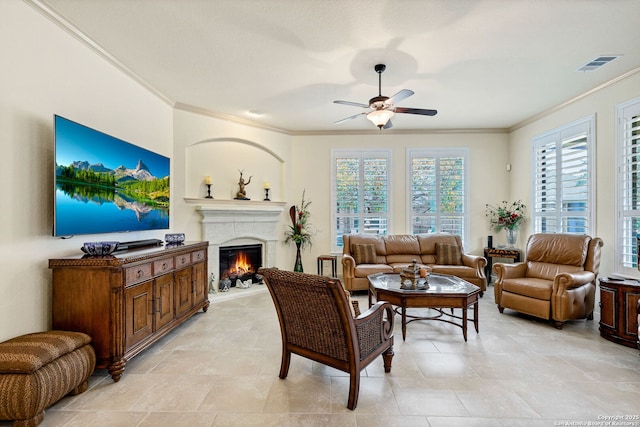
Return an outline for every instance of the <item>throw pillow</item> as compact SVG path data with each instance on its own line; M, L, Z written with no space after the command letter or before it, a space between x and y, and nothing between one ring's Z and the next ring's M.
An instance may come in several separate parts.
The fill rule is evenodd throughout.
M436 243L436 252L437 264L442 265L462 265L462 257L461 248L456 245L451 245L440 243Z
M353 257L354 257L356 264L375 264L377 259L376 255L375 246L372 244L354 244L352 248Z

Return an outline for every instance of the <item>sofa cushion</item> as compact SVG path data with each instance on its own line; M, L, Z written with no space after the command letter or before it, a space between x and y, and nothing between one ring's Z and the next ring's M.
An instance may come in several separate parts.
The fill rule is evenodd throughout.
M563 273L577 273L584 270L580 267L569 265L555 264L531 261L527 261L527 270L525 274L526 277L541 278L553 281L556 275Z
M389 235L385 236L386 257L386 261L388 264L397 263L410 263L415 259L420 261L420 250L417 238L415 235L408 235L405 234L401 235Z
M477 270L474 268L462 265L432 265L431 268L433 273L444 274L452 275L458 277L465 279L470 279L477 278Z
M386 264L361 264L355 266L354 273L354 277L361 278L365 278L369 275L377 273L393 273L392 267Z
M505 279L502 284L502 288L503 292L507 292L532 298L541 300L550 301L553 287L553 280L548 280L536 278L514 278L512 279Z
M460 246L441 243L436 243L436 263L440 265L463 265L462 260L462 255Z
M356 264L373 264L377 261L375 246L372 244L353 244L352 247L352 253Z
M374 244L377 259L376 263L382 264L386 263L386 248L383 236L370 234L354 234L350 235L343 235L343 245L344 243L343 252L344 254L353 255L353 246L356 244Z
M590 237L585 235L559 234L533 234L528 239L526 251L527 257L527 261L532 261L553 264L570 265L583 268L589 248Z

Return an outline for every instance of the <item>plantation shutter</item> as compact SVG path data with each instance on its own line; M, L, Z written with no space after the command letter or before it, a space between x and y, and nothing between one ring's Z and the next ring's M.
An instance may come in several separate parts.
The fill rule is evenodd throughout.
M589 234L591 226L592 205L591 198L592 185L591 168L591 132L592 120L582 120L534 139L533 169L534 173L534 207L533 212L535 232L548 233L566 233Z
M434 149L432 150L409 150L409 175L408 179L410 191L408 210L410 214L411 232L415 234L438 232L448 232L459 235L464 241L467 218L466 211L466 185L465 176L466 150L442 150Z
M618 242L622 267L634 268L638 267L637 255L636 236L640 231L640 101L635 102L619 109L618 123L619 147L619 177L618 181L619 193L619 208L621 221L618 234Z
M333 239L336 250L341 250L343 234L367 233L374 234L387 234L389 215L389 176L390 154L388 150L359 152L335 150L333 154L334 159L333 164L334 170L332 176L334 180L333 191L334 220Z

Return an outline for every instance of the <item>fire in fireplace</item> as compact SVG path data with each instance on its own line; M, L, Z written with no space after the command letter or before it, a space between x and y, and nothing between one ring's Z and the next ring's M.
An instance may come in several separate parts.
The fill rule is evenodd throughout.
M219 271L220 283L219 287L221 291L225 286L230 287L234 287L239 279L243 283L258 283L257 272L262 265L262 244L253 244L251 245L244 245L220 247L219 252Z

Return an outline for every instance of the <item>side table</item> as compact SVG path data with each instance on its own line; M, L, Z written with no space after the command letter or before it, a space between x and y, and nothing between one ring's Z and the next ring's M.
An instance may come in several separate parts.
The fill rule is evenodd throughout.
M600 335L607 340L630 347L636 348L638 344L638 323L637 305L640 300L640 283L634 280L614 280L605 277L599 279L600 283L600 303L601 319L599 325Z
M513 259L514 263L520 262L521 258L521 254L520 250L516 249L500 248L484 248L484 256L487 260L487 264L485 268L485 276L487 277L488 283L491 282L491 276L492 270L493 258L504 258Z
M337 256L333 255L321 255L317 257L317 263L318 275L323 275L324 261L330 261L331 265L331 269L332 275L331 277L337 277Z

